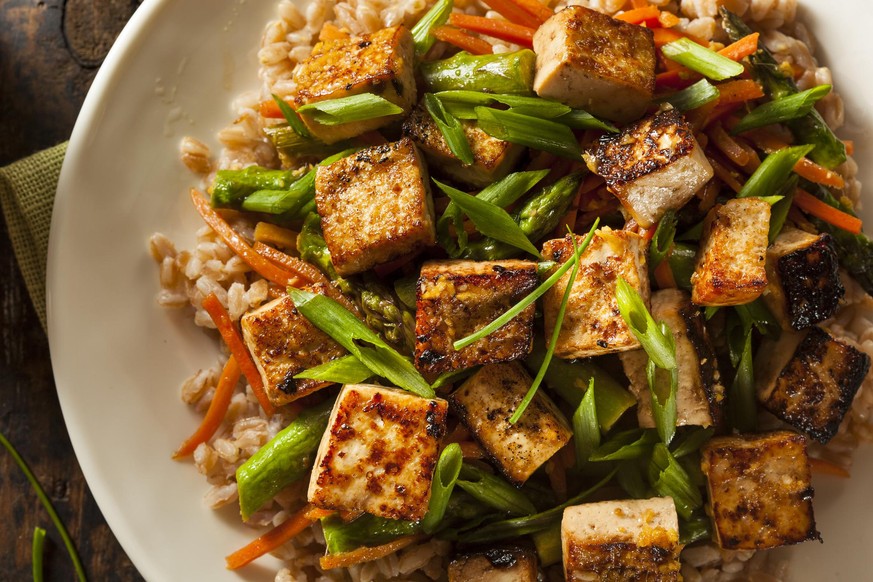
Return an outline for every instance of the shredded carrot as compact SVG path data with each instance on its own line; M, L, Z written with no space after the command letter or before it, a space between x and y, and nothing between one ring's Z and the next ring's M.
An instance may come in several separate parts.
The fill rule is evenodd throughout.
M823 185L836 188L842 188L846 185L842 176L806 158L802 158L794 167L794 171L802 177L812 182Z
M829 461L820 458L810 457L809 460L810 468L813 473L820 474L825 474L845 478L849 478L850 474L848 470L841 466Z
M462 441L458 443L461 448L463 458L482 459L486 457L484 451L478 443L471 441Z
M854 155L854 153L855 145L853 140L844 140L844 143L846 148L846 152L849 156Z
M854 234L860 234L862 229L862 223L860 219L831 206L805 191L799 188L795 194L793 201L796 206L805 212L818 218L825 222Z
M236 386L241 376L241 371L232 354L225 364L208 409L199 427L188 439L183 442L173 455L173 459L180 459L191 455L200 444L208 441L220 426L225 417Z
M261 242L267 244L272 244L279 247L296 251L297 239L299 233L276 225L271 223L262 221L257 223L254 232L254 241Z
M398 538L392 541L382 545L373 547L363 547L347 552L324 556L320 558L320 564L322 569L326 570L338 568L346 568L358 564L372 561L392 554L406 547L424 539L424 536L418 535L411 535Z
M720 160L712 156L708 156L708 158L716 176L729 187L736 192L738 192L742 189L742 185L738 180L733 170L732 170Z
M265 100L260 103L258 107L259 114L264 118L273 119L283 119L284 115L275 100Z
M345 29L341 29L332 23L328 22L323 25L320 33L319 34L319 41L346 40L350 38L349 32Z
M677 90L685 88L689 86L698 80L700 76L686 68L680 67L665 71L656 75L656 87L659 91L667 89Z
M679 31L668 28L656 28L652 30L654 38L654 42L657 49L658 49L671 42L684 38L684 35Z
M708 134L711 139L713 144L732 162L741 167L745 167L751 160L751 154L743 147L731 136L725 131L721 124L714 124L709 130Z
M666 11L662 11L659 15L659 22L663 27L667 28L671 28L676 26L680 23L680 19L675 15L670 12Z
M732 127L734 124L733 118L737 117L734 114L738 109L742 107L742 103L731 103L733 104L722 105L717 105L711 112L704 123L704 127L707 127L713 123L720 121L723 121L727 127Z
M295 275L279 267L257 253L252 248L210 205L209 201L196 190L192 188L190 194L195 207L205 221L234 252L256 272L267 280L284 287L297 285L301 282Z
M760 84L753 80L749 79L739 79L722 83L716 86L720 94L718 101L719 105L723 105L735 103L742 103L763 97L764 93Z
M535 16L522 8L512 0L483 0L484 4L501 15L507 20L514 23L536 29L542 24Z
M754 53L758 50L758 45L759 33L755 32L746 36L718 51L719 54L735 61L739 61L748 56Z
M664 258L654 270L654 277L657 284L660 289L672 289L677 287L668 259Z
M309 503L308 508L304 514L306 518L313 520L313 521L323 519L321 518L327 517L334 514L336 512L333 510L323 509L313 506Z
M615 19L634 24L645 24L651 27L660 25L659 17L661 12L657 7L649 5L639 8L635 8L614 16Z
M535 29L503 20L469 15L461 13L451 13L449 20L450 24L463 29L482 34L531 48Z
M554 11L538 0L510 0L520 8L534 17L538 20L540 25L550 18L554 15Z
M270 530L247 545L226 557L226 567L231 570L236 570L248 564L254 560L279 547L308 528L315 520L308 517L307 513L312 509L312 505L307 505L284 522Z
M254 247L255 252L284 269L307 282L312 283L318 282L328 284L330 283L329 279L320 271L311 264L296 257L291 256L276 249L260 242L255 242Z
M433 29L432 33L437 39L453 45L475 55L491 54L494 51L492 45L483 39L469 35L459 29L448 26L441 26Z
M209 314L242 372L245 376L262 408L268 416L272 416L276 410L269 400L264 389L263 381L239 333L225 308L214 293L210 293L202 302L202 307Z

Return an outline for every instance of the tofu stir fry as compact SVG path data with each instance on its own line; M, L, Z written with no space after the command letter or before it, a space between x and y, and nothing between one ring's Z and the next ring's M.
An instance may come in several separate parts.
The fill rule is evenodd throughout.
M352 567L434 539L452 542L444 567L450 581L538 580L542 572L562 571L567 580L680 580L684 550L707 544L722 550L762 550L821 538L814 520L812 472L834 465L821 451L836 437L870 368L870 356L830 326L850 286L873 293L873 250L834 169L846 161L846 148L813 107L831 88L797 89L791 68L779 64L748 23L722 6L717 20L723 42L703 41L681 29L677 16L636 0L614 17L577 5L555 11L536 0L485 0L495 12L477 17L437 0L411 29L397 25L357 37L331 24L295 71L293 94L264 100L260 108L265 142L276 150L277 167L227 168L214 173L206 193L192 191L192 200L205 221L268 288L271 299L233 319L214 293L202 302L231 353L203 425L176 455L184 457L214 436L242 375L279 433L236 467L235 480L243 520L264 512L292 490L307 493L295 511L259 541L228 556L228 566L237 569L315 526L325 538L321 570ZM495 54L489 41L497 38L518 49Z

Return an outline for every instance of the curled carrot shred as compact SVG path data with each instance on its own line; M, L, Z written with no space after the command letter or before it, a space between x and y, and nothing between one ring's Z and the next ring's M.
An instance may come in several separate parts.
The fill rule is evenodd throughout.
M539 18L521 6L514 0L482 0L487 6L498 13L509 21L521 25L536 29L546 20Z
M437 39L453 45L472 54L477 55L492 54L493 48L491 44L480 38L472 36L459 29L449 26L441 26L433 29L432 33Z
M531 48L535 29L507 21L458 13L452 13L449 18L450 24L459 28L482 34Z
M860 219L827 204L804 190L798 189L795 194L793 202L796 206L808 214L816 217L827 223L847 231L853 234L860 234L862 230L862 223Z
M314 508L308 504L284 522L270 530L247 545L226 557L226 565L228 569L235 570L244 566L267 553L274 550L305 530L318 518L309 516L309 512Z
M320 564L322 569L326 570L338 568L346 568L358 564L372 561L389 555L417 542L422 540L425 536L415 535L401 537L382 545L373 547L363 547L347 552L324 556L320 558Z

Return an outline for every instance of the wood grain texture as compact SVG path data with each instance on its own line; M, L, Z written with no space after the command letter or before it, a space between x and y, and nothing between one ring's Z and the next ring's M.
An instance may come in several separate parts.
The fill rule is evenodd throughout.
M31 305L16 264L4 222L0 221L0 429L22 454L46 490L77 545L90 580L134 581L142 579L119 545L94 502L72 450L57 399L50 362L47 340ZM91 81L111 44L139 3L132 0L0 0L0 166L67 139ZM0 580L27 580L31 578L31 543L34 526L44 527L48 533L45 557L46 580L74 580L73 570L61 540L25 478L9 455L0 451Z

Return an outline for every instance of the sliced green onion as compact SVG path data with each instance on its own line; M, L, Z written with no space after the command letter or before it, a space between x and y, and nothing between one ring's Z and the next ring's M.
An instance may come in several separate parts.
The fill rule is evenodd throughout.
M322 157L349 147L351 142L345 140L332 144L328 144L311 137L303 137L287 124L283 124L263 128L264 132L279 152L284 155L291 156Z
M683 519L690 519L694 510L700 508L703 502L700 490L692 483L688 474L671 454L668 448L662 443L657 443L654 447L649 470L653 488L661 495L673 498L677 512Z
M43 558L44 554L44 543L46 534L46 530L38 526L34 528L32 543L32 570L33 582L42 582L44 578Z
M646 367L646 372L651 398L652 411L657 431L663 442L669 445L675 434L677 417L678 365L664 371L669 375L668 388L665 393L663 386L664 382L657 374L658 368L651 356ZM675 340L671 331L664 321L659 323L661 333L667 341L675 359Z
M424 100L426 109L444 137L451 152L464 164L469 165L474 163L474 157L463 127L459 120L446 111L441 101L430 93L425 93Z
M373 371L362 363L354 355L348 355L303 371L294 376L295 379L311 379L342 384L349 384L360 383L373 376Z
M433 29L446 24L453 7L453 0L438 0L434 4L411 29L415 50L416 57L421 57L425 55L435 42L435 38L432 33Z
M688 290L692 289L690 281L695 269L696 263L697 248L691 245L675 242L667 259L675 281L679 288Z
M735 306L735 308L743 323L744 329L748 329L752 324L763 335L769 336L777 339L781 334L781 326L761 297L749 303Z
M751 329L746 335L741 355L728 400L729 404L729 413L733 426L741 432L750 432L755 430L757 412L752 352Z
M668 102L676 109L682 112L691 111L718 99L720 95L719 90L706 79L701 80L686 88L670 95L661 100L663 102Z
M312 136L303 122L297 114L284 99L275 94L271 94L271 96L276 103L290 127L300 136L304 138L309 138Z
M762 197L771 195L780 190L788 179L795 165L813 149L813 145L803 145L784 148L768 155L758 168L746 182L738 194L737 198L756 196Z
M655 322L642 300L638 292L620 277L616 286L616 298L621 315L628 326L645 351L658 367L667 370L677 367L675 352L672 339L666 336Z
M657 432L650 430L632 429L615 434L609 441L600 446L590 455L589 460L598 462L637 459L647 455L653 446L658 440Z
M650 485L647 483L645 475L646 470L643 459L633 459L620 462L616 476L616 480L620 487L634 499L644 499L652 497L655 495Z
M571 130L565 125L552 121L507 111L503 111L482 107L476 107L475 111L478 119L478 125L483 131L496 138L577 160L581 159L582 150Z
M450 497L460 474L463 460L462 450L459 444L451 443L444 448L439 458L432 481L428 511L421 523L422 530L428 534L433 533L443 520Z
M772 206L777 203L781 201L785 197L778 195L772 196L766 196L760 197L761 200L767 203Z
M480 367L476 365L475 367L445 372L439 375L435 381L431 384L432 388L437 389L448 384L452 384L464 379L474 374Z
M531 254L540 259L543 257L508 213L499 206L455 189L434 179L437 185L463 213L467 215L479 231L484 235L500 241Z
M552 333L543 362L529 389L510 418L510 424L516 424L534 397L545 375L554 354L568 303L578 273L580 257L590 243L594 236L596 227L599 223L599 217L592 226L581 245L577 244L576 236L571 233L574 247L573 265L567 286L564 291Z
M649 260L651 268L655 268L667 257L674 240L678 221L677 216L675 211L669 210L664 215L659 222L650 243L649 250Z
M558 118L573 111L570 107L557 101L530 96L503 94L495 94L464 90L441 91L435 94L441 101L464 104L470 106L489 106L498 103L508 106L516 113L546 119Z
M772 124L781 123L806 116L810 113L816 103L831 91L831 85L820 85L813 88L797 93L785 96L761 105L750 112L739 121L730 132L735 135L742 132Z
M687 433L685 438L672 452L673 457L677 459L698 451L703 444L712 438L715 432L714 426L705 428L696 428Z
M796 191L799 179L796 174L789 177L778 193L783 198L771 206L771 212L768 237L769 244L772 244L781 232L787 219L787 216L791 208L795 191Z
M320 519L328 554L332 555L348 552L363 547L372 547L387 543L399 537L420 533L420 524L416 522L379 517L366 513L350 522L346 522L336 514Z
M298 107L298 113L306 115L322 125L331 126L383 117L402 113L403 109L395 104L379 96L369 93L364 93L345 97L311 103Z
M718 306L707 306L704 311L704 316L706 321L711 320L719 310L721 308Z
M582 466L587 463L590 456L599 446L601 441L600 430L597 415L594 378L592 377L580 404L574 413L572 421L577 465Z
M712 539L711 520L706 516L694 516L689 520L679 519L680 544L685 545L691 544L700 541Z
M457 482L457 486L464 490L478 501L500 511L515 515L530 515L536 512L535 506L522 492L510 484L504 479L496 475L489 473L470 464L464 463L460 471L460 477Z
M680 64L713 80L720 81L742 74L744 70L743 65L698 44L687 38L683 38L666 44L661 49L664 56Z
M0 435L0 442L12 457L29 482L41 503L48 513L53 524L61 536L74 567L77 576L80 582L86 582L87 578L85 571L73 542L66 528L39 482L19 453L1 432Z
M378 376L386 378L397 386L425 398L433 398L435 393L409 360L403 357L386 343L373 331L340 304L329 297L289 287L288 293L298 311L318 328L335 340Z
M545 529L531 534L539 558L540 566L545 567L562 562L562 549L561 524L557 523Z
M613 133L618 133L619 129L608 121L602 120L581 109L575 109L554 120L574 129L597 129Z

